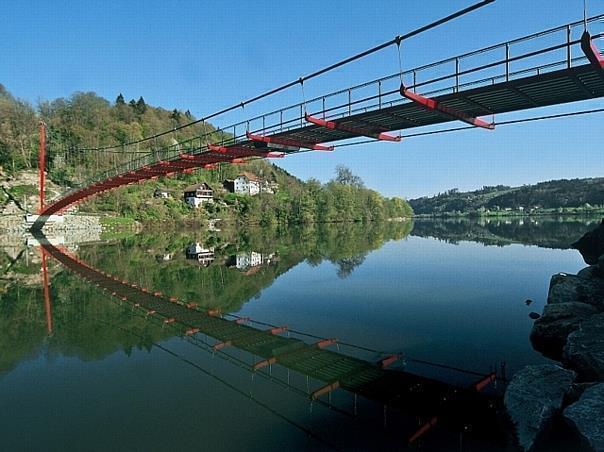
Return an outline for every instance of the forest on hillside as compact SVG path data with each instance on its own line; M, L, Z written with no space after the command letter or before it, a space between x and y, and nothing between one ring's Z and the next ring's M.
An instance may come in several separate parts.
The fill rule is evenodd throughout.
M377 192L366 187L361 179L347 168L339 166L333 179L324 184L314 179L304 182L282 169L263 160L253 160L243 165L221 164L215 169L199 170L194 173L118 189L87 202L79 208L83 211L116 215L144 221L220 218L263 224L282 224L371 221L411 216L413 212L407 202L400 198L384 198ZM85 149L126 143L165 131L170 131L196 120L190 111L171 110L148 105L142 96L128 101L119 93L114 101L109 101L91 92L78 92L67 98L40 102L36 108L12 95L0 84L0 168L8 175L37 168L38 154L38 126L40 119L47 124L48 146L47 172L50 180L66 189L85 182L93 175L155 150L197 137L198 146L223 139L227 135L204 122L163 135L140 149L131 146L117 147L108 152L92 152ZM223 193L222 186L223 180L235 178L242 171L251 172L263 180L276 183L279 187L276 193L247 196ZM191 209L182 201L182 188L196 182L207 182L214 190L219 202L201 209ZM159 187L171 189L175 196L169 199L154 199L153 192Z
M503 185L491 186L486 186L479 190L462 192L456 189L452 189L434 196L415 199L409 201L415 213L420 215L453 216L459 215L480 216L515 214L547 214L600 213L604 211L604 178L584 178L586 179L555 180L517 187L511 187Z

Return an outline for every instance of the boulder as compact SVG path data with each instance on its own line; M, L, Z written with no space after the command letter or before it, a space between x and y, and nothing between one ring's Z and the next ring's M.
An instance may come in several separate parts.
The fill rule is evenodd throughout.
M514 375L504 395L504 404L516 428L516 432L519 444L526 450L532 447L539 433L547 427L554 415L559 412L564 398L575 378L575 373L552 364L527 366Z
M600 256L604 255L604 218L601 223L593 230L588 232L576 242L572 244L572 247L578 250L581 254L585 262L590 265L593 265L597 263Z
M577 302L569 302L567 303L559 303L549 304L545 306L541 317L535 321L530 336L530 338L533 348L550 358L557 360L561 360L563 350L569 334L578 329L580 324L594 315L598 313L597 309L591 305Z
M567 407L563 412L564 418L574 425L581 434L589 443L594 450L599 451L604 451L604 383L600 383L585 390L578 401Z
M582 322L579 329L569 334L566 345L563 352L564 360L567 364L578 372L582 381L604 381L604 314L597 314Z
M604 272L603 274L599 266L600 265L593 265L588 267L587 267L579 271L577 274L580 278L589 279L599 278L598 279L604 278ZM604 265L604 259L601 258L603 263Z
M593 279L562 273L553 275L550 281L547 303L552 304L574 302L584 303L593 305L601 311L604 311L604 279L598 278Z

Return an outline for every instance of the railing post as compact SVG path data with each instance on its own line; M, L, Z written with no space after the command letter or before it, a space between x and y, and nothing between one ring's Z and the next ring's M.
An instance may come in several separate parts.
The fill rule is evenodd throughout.
M381 80L379 81L378 82L378 104L380 110L382 106L382 92L381 88L382 84Z
M303 127L303 122L304 116L303 107L304 106L300 105L300 127Z
M280 110L280 131L284 130L283 129L283 110Z
M572 63L571 46L571 26L567 24L566 28L567 46L567 68L571 68Z
M415 70L413 70L413 92L416 93L417 91L416 85L417 83L417 75Z
M348 114L351 115L351 89L348 89Z
M510 81L509 80L510 72L510 64L509 60L510 56L510 47L509 43L506 43L505 50L506 48L505 64L506 78L506 82Z
M322 102L322 116L324 120L326 116L326 109L325 98L323 95Z
M456 57L455 60L455 92L457 93L459 90L459 74L460 62L458 57Z

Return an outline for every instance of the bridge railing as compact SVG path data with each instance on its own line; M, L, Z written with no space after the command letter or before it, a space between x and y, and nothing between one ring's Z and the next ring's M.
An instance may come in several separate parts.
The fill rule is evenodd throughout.
M464 90L575 66L587 62L580 48L580 36L583 31L583 20L453 57L374 80L265 114L231 126L235 130L247 128L257 132L274 133L290 130L304 126L304 110L314 115L332 119L409 102L399 94L401 80L411 89L430 96L452 93ZM604 13L587 19L595 39L604 36ZM236 133L236 138L243 138L244 134Z
M207 143L218 143L227 145L246 140L246 130L262 134L272 134L294 130L306 126L304 116L306 112L319 117L335 119L369 111L386 108L410 102L399 94L401 81L412 90L428 96L434 96L459 92L465 90L576 66L587 61L580 48L580 36L583 31L584 21L579 21L449 58L377 79L282 108L185 140L169 146L150 148L148 153L102 173L75 187L72 191L95 182L136 170L161 160L176 160L180 153L198 153L207 152ZM593 39L604 37L604 13L587 19Z

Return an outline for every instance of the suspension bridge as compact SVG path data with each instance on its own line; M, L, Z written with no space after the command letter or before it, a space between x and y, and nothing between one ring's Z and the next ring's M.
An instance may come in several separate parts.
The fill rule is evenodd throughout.
M254 158L283 158L290 154L312 151L330 152L339 147L380 141L403 142L410 137L471 128L484 129L484 133L495 133L497 126L548 118L541 117L495 122L495 115L604 97L604 56L596 44L604 32L590 34L589 29L604 20L603 14L408 70L401 69L397 73L292 105L166 146L157 146L157 138L175 132L169 131L124 145L95 148L91 152L134 149L138 157L99 173L46 204L44 199L46 135L43 127L40 134L40 214L31 230L39 237L43 252L43 269L46 276L46 254L50 255L66 267L116 298L142 311L146 317L156 319L164 324L181 328L185 338L204 334L212 338L211 349L217 353L232 347L249 353L258 358L249 368L254 373L277 364L322 382L321 386L308 391L308 397L317 400L339 388L422 416L428 420L408 439L411 444L443 419L456 424L460 431L469 423L477 425L496 424L497 400L479 392L498 378L495 373L485 375L468 387L461 388L401 370L386 369L400 357L386 356L376 364L327 349L337 343L334 339L322 339L312 344L285 336L286 326L262 330L246 325L247 319L236 318L228 320L218 312L201 310L198 306L129 283L93 267L46 241L40 231L51 215L62 214L76 204L115 188L202 169L211 169L220 164L241 163ZM474 6L270 91L179 128L183 129L218 116L279 92L392 45L400 46L405 39L492 2L486 0ZM414 132L409 129L443 125L451 122L464 123L453 128ZM44 280L49 333L52 329L48 282Z
M406 138L469 128L485 129L485 133L493 133L497 126L547 118L549 116L510 121L495 122L494 115L604 97L604 57L595 42L604 36L603 32L591 34L588 29L604 22L604 13L561 26L408 70L401 70L397 73L292 105L167 146L157 146L157 138L172 133L176 129L124 145L95 148L88 151L104 152L135 147L137 157L93 176L47 204L44 203L45 131L41 128L40 177L40 215L32 228L40 230L51 215L60 214L77 204L107 191L123 186L194 171L198 169L212 169L223 163L242 163L251 158L282 158L293 153L312 151L332 151L337 147L380 141L404 142ZM179 128L180 130L216 117L298 84L303 87L305 81L391 45L400 46L404 39L434 27L493 1L485 1L417 30L265 93ZM464 126L425 132L403 133L411 129L454 122L462 122ZM601 111L593 110L568 115Z

